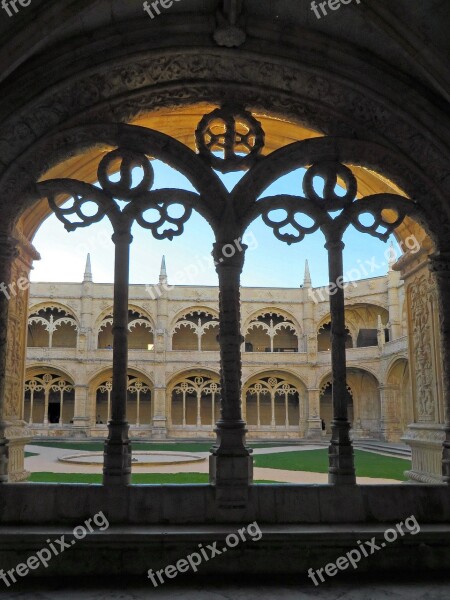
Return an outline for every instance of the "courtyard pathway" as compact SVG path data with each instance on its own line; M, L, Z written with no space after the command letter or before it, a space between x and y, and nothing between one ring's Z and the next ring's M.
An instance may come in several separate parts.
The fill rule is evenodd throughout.
M63 463L58 461L59 457L76 454L76 450L28 445L25 451L37 454L38 456L26 457L25 462L25 468L31 472L78 473L102 473L102 465L84 465ZM267 480L281 483L314 484L325 484L328 480L328 475L324 473L318 473L267 468L254 468L254 480ZM199 452L189 453L183 451L183 454L191 454L205 458L204 462L159 466L133 465L133 473L208 473L208 460L209 452ZM323 446L311 445L300 446L285 446L254 449L253 455L284 452L323 449ZM357 484L399 484L398 480L364 477L357 477ZM175 451L164 452L169 455L180 453Z

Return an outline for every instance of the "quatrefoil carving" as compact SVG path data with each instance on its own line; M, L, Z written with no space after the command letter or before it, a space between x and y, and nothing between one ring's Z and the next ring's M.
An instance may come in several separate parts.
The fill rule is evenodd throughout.
M196 133L196 142L200 156L208 162L214 169L224 173L242 170L250 167L259 156L264 146L264 132L260 123L249 112L225 106L205 115L199 124ZM221 152L224 156L215 156L217 152Z

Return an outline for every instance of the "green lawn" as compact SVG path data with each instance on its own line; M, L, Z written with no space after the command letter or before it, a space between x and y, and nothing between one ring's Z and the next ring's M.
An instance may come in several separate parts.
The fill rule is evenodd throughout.
M206 484L210 481L207 473L177 473L173 474L144 473L140 474L132 474L132 484ZM31 474L28 480L29 482L44 483L79 483L98 484L102 483L102 474L68 473L59 473L37 472ZM262 480L255 483L276 483L268 480Z
M324 448L319 450L309 450L258 455L254 456L254 463L255 467L323 473L328 473L328 450ZM360 477L370 477L392 479L400 481L406 480L403 472L409 468L410 462L406 459L384 456L360 450L355 450L356 475ZM133 483L208 483L208 474L192 473L166 474L137 473L133 476ZM137 442L133 444L133 450L173 451L186 452L209 452L213 442L187 442L165 443ZM46 482L101 483L101 474L69 474L33 473L28 481ZM46 441L33 443L35 446L58 448L65 450L82 451L103 451L104 447L103 442L60 442ZM275 443L256 443L249 445L254 448L269 448L283 445ZM27 452L27 456L35 455Z
M328 473L328 449L316 450L285 452L273 454L260 455L254 456L254 465L257 467L309 472ZM402 481L407 480L403 473L409 468L410 462L406 459L384 456L360 450L354 450L355 456L356 474L360 477L371 477L393 479Z
M25 458L36 456L40 456L39 455L38 453L29 452L25 452L24 455Z
M148 451L163 451L196 452L208 452L213 444L213 440L210 442L189 442L163 443L141 442L133 442L131 447L135 450ZM30 444L34 446L47 447L79 451L91 451L96 452L104 450L104 442L56 442L51 441L45 442L38 441ZM248 444L253 448L269 448L293 444L272 443L266 444L260 443Z

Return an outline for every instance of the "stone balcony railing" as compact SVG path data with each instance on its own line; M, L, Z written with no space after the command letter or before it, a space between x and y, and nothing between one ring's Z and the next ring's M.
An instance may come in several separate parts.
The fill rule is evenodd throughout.
M373 360L379 358L379 351L378 346L369 346L371 347L351 348L346 349L346 357L348 362L365 360ZM318 353L318 357L317 361L319 365L322 364L331 364L331 355L330 351L323 351Z
M408 347L408 335L403 337L399 338L390 342L386 343L383 349L383 356L395 354L403 351L407 351Z
M154 363L162 360L184 364L218 364L220 360L220 355L218 351L171 350L165 352L162 356L153 350L141 349L129 349L129 363ZM38 362L49 363L55 360L75 361L84 360L91 362L112 364L112 349L98 349L82 351L76 348L27 348L27 361L34 363ZM304 352L242 352L242 360L244 365L303 365L308 363L308 354ZM349 348L346 352L348 362L370 360L375 360L381 356L388 356L407 350L409 340L406 336L385 344L381 355L378 346L374 346L358 348ZM331 363L331 355L330 351L317 352L317 364L326 365Z

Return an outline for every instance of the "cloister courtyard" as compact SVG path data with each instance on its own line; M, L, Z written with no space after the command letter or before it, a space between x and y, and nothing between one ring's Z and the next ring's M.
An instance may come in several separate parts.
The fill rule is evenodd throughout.
M0 597L9 600L135 600L159 595L180 600L326 599L439 600L450 596L450 52L450 5L448 0L327 0L323 2L280 0L160 0L149 4L140 0L3 0L0 9L0 478ZM196 553L203 562L186 573L180 566ZM210 547L223 549L215 561L205 553ZM154 590L154 575L168 579Z
M133 465L132 483L151 484L191 484L208 482L208 460L211 443L186 441L167 443L137 443L133 445L133 457L139 457ZM100 442L79 442L35 441L26 446L25 468L31 473L27 481L36 482L87 483L100 483L104 445ZM257 483L323 484L327 482L328 462L326 445L273 443L252 445L254 461L254 478ZM355 450L357 484L392 484L407 480L403 472L411 466L406 447L385 444L381 454L379 449ZM144 464L139 464L140 458Z

